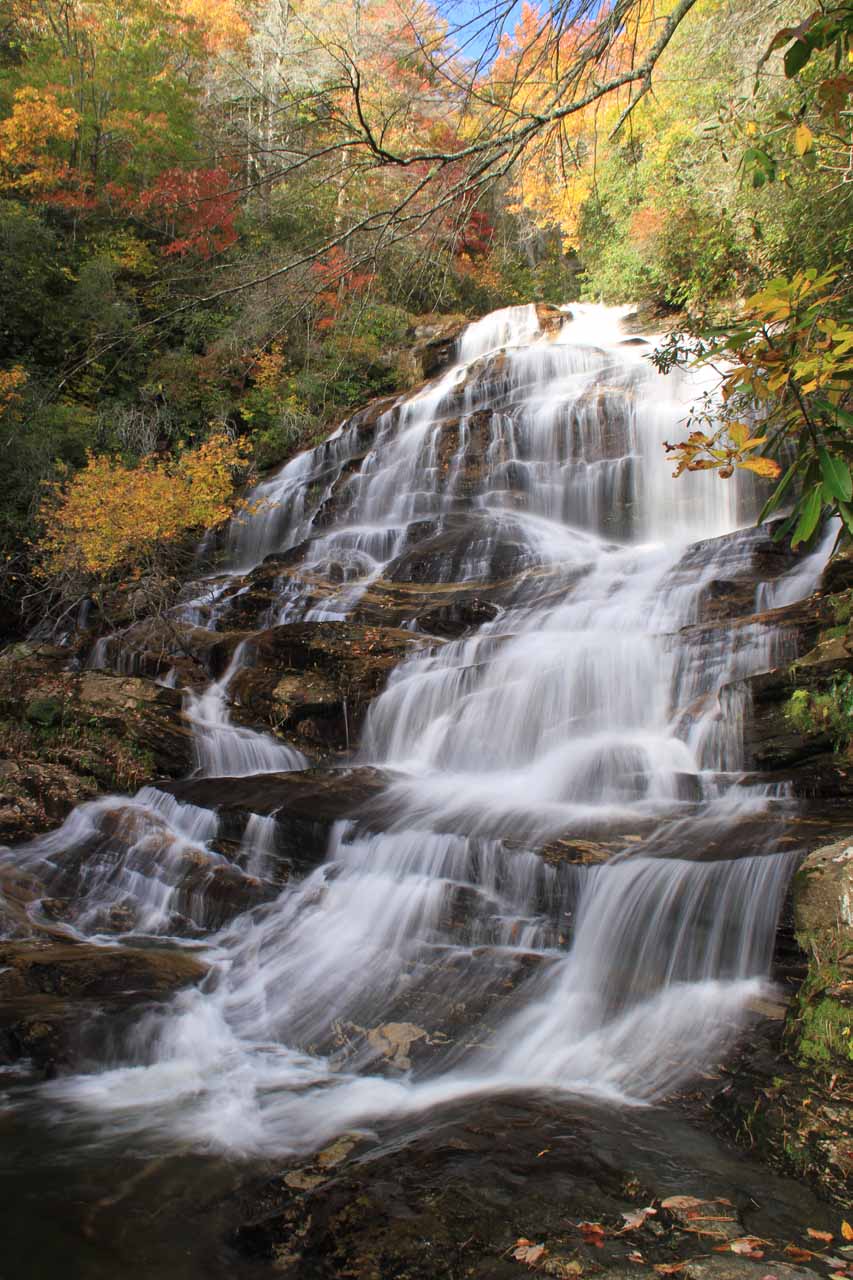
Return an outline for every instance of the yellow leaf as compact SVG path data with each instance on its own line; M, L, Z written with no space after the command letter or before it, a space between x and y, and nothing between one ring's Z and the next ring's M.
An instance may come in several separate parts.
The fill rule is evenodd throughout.
M742 469L746 469L764 478L773 479L777 478L781 472L781 468L779 464L773 460L768 458L752 458L739 461L737 465Z
M848 1221L843 1220L841 1226L841 1233L844 1239L849 1241L853 1241L853 1228Z
M812 149L813 145L813 135L809 127L805 123L801 123L794 132L794 147L797 155L802 156Z

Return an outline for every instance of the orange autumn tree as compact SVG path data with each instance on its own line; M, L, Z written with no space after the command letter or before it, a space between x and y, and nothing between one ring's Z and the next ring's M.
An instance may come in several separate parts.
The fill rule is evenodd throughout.
M133 468L111 457L90 454L86 465L68 481L53 485L40 510L43 532L38 545L42 577L55 585L125 573L135 576L154 565L192 531L222 525L235 510L235 485L249 450L245 442L231 440L225 433L217 433L195 449L187 449L173 462L161 462L149 457Z
M531 121L537 125L511 169L510 209L527 213L537 225L560 229L566 248L577 248L581 215L586 202L595 191L598 157L625 144L624 126L637 103L644 97L651 78L636 81L631 78L632 69L658 56L657 47L678 9L690 7L672 0L638 0L633 5L603 4L597 12L588 5L580 8L581 17L572 20L563 8L524 3L513 33L502 37L499 55L484 82L482 92L504 128L515 121ZM561 116L561 105L579 100L587 103L580 109ZM609 14L615 18L610 39L600 39ZM618 9L626 11L620 21L615 21Z

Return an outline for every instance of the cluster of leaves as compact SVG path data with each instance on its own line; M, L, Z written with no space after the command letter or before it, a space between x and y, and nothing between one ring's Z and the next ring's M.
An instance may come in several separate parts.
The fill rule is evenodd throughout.
M822 526L823 517L839 517L845 537L853 537L853 310L846 278L838 267L819 274L816 269L796 273L791 279L777 277L748 299L736 325L709 327L691 342L675 334L655 355L657 366L666 372L674 364L711 365L719 369L721 404L706 404L697 414L715 425L710 431L692 430L685 442L664 445L676 464L676 476L687 470L715 469L722 478L729 478L737 467L779 481L760 514L763 521L787 503L791 509L773 536L779 539L790 536L793 548L810 541Z
M744 152L742 163L756 189L769 182L787 178L785 145L811 169L819 165L818 141L848 149L853 139L847 104L853 88L853 78L843 64L849 63L850 38L853 33L853 10L847 4L818 9L799 25L780 29L770 43L765 59L778 50L785 49L783 63L785 76L791 81L805 69L815 54L832 52L832 72L818 76L808 85L798 81L804 96L794 110L780 107L762 129L757 121L749 121L745 129L753 142ZM810 126L807 117L817 120L816 128Z
M831 734L836 752L846 752L853 737L853 676L848 672L842 672L833 678L824 692L805 689L796 689L789 700L786 709L787 718L799 732L806 734Z
M234 511L235 479L246 464L247 444L215 434L197 448L184 450L173 463L147 458L134 468L106 455L89 455L86 465L66 482L54 484L40 511L43 531L39 544L40 573L50 581L102 579L116 572L138 574L157 552L198 529L214 528L227 520Z

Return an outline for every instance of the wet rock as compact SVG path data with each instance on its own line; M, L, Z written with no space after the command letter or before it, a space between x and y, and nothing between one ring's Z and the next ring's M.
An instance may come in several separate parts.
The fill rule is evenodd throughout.
M78 804L92 798L99 790L95 778L85 771L86 765L81 761L80 773L60 763L43 763L28 757L30 750L37 751L37 744L19 749L14 742L4 743L0 735L0 843L15 843L47 829L59 822ZM2 758L6 750L15 751L19 759Z
M33 942L0 943L0 999L5 1000L23 993L46 994L73 998L143 993L152 994L165 993L202 978L208 967L187 950L102 947L85 943Z
M200 980L206 972L206 965L186 951L98 947L94 945L24 941L0 943L0 1061L9 1065L28 1058L35 1072L49 1075L72 1068L85 1054L94 1027L146 1002L166 997L178 988Z
M239 840L251 815L275 816L277 841L274 857L281 875L281 864L303 871L315 865L325 856L332 825L341 819L359 817L385 789L385 777L380 771L368 768L333 770L317 769L291 773L265 774L242 778L201 778L159 783L158 788L184 802L216 810L220 817L220 835L226 839Z
M680 1274L691 1280L766 1280L769 1264L729 1254L719 1257L710 1257L691 1260ZM772 1264L772 1273L776 1280L813 1280L821 1272L796 1266L774 1260Z
M226 629L210 630L171 618L156 618L141 621L102 639L102 661L105 668L119 673L146 677L153 680L163 676L174 667L181 673L181 684L190 687L198 687L221 675L227 665L229 654L242 636L231 637Z
M437 317L422 317L414 330L415 341L410 350L409 365L411 380L416 383L440 373L454 361L458 340L469 321L468 317L458 315Z
M345 1152L324 1165L322 1152L242 1195L242 1222L230 1239L239 1254L294 1280L328 1280L345 1275L364 1280L396 1276L412 1280L509 1280L532 1272L518 1246L535 1247L536 1274L568 1278L590 1275L616 1280L658 1273L695 1276L695 1280L761 1280L770 1273L782 1280L810 1280L818 1273L784 1262L784 1249L796 1232L792 1188L741 1160L740 1167L753 1198L742 1190L700 1194L693 1203L707 1206L708 1221L685 1220L663 1208L676 1191L695 1188L700 1179L682 1154L691 1132L681 1125L681 1147L668 1172L669 1186L653 1166L632 1123L606 1121L594 1108L506 1097L488 1100L470 1099L432 1113L429 1125L421 1120L407 1132L387 1121L380 1122L378 1140L348 1138ZM759 1262L730 1253L713 1252L752 1232L762 1238L765 1257ZM645 1136L649 1154L672 1142L649 1131ZM812 1203L806 1211L823 1221ZM679 1131L671 1115L664 1123Z
M191 729L183 716L183 699L180 691L137 677L112 676L101 672L83 672L75 682L71 693L73 714L83 717L130 741L140 750L149 752L156 771L171 777L186 772L192 764L193 756Z
M16 841L50 828L75 806L102 790L134 790L154 773L176 776L188 771L193 759L191 728L183 716L182 694L143 678L69 668L72 650L48 646L17 646L0 655L0 761L0 840Z
M741 683L749 698L750 710L744 725L744 746L748 767L771 774L775 780L788 779L798 795L828 799L849 799L853 794L853 777L849 777L846 762L835 750L837 738L831 722L810 713L815 701L828 695L841 674L853 672L853 655L834 656L824 661L813 652L790 668L781 668L755 676Z
M845 1208L853 1198L853 930L849 900L853 881L853 839L848 838L814 850L804 860L793 881L789 921L784 921L780 937L790 932L795 955L785 957L781 973L789 992L784 1019L765 1017L723 1069L724 1084L711 1103L726 1130L773 1165L814 1184L822 1196Z
M531 548L529 540L517 526L514 530L511 519L502 520L499 530L486 520L459 518L446 521L441 531L405 552L386 568L385 576L390 583L449 583L461 581L470 575L464 571L466 566L477 566L477 580L487 582L504 580L538 564L538 560Z
M229 698L256 719L267 722L299 745L300 738L331 750L353 749L370 702L381 692L391 671L407 656L425 647L425 640L406 630L341 622L287 624L256 634L251 643L250 665L240 669L229 686Z

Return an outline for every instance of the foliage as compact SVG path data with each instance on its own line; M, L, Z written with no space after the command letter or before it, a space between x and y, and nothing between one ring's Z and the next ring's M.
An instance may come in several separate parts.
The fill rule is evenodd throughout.
M838 516L847 535L853 535L853 479L850 468L853 457L853 303L839 267L820 274L814 269L774 279L748 300L736 325L707 329L693 344L676 335L655 355L657 365L664 369L689 360L694 366L712 364L721 368L722 408L709 404L693 414L717 426L706 432L694 429L684 443L664 445L676 462L676 476L685 470L714 469L727 479L736 467L748 469L763 477L780 480L761 513L762 520L777 510L786 498L794 497L793 509L774 535L777 539L790 535L793 548L810 540L819 529L825 515ZM749 422L759 421L761 435L755 436ZM780 455L787 465L783 468L771 455ZM763 456L749 456L763 446Z
M173 464L147 459L131 468L105 455L89 455L86 465L65 484L56 485L42 507L41 517L44 528L39 547L42 574L49 579L103 577L115 571L138 570L158 550L196 529L216 527L232 515L236 473L244 464L247 451L245 444L229 440L225 435L213 435L199 447L185 450Z
M274 465L319 436L362 400L399 389L407 376L399 354L423 313L479 314L500 305L535 300L569 302L580 295L685 308L709 359L729 358L740 342L748 369L763 369L761 344L725 340L754 322L795 361L778 409L743 386L730 394L724 423L697 422L683 460L759 471L796 460L795 424L775 435L809 376L808 358L844 376L844 271L811 299L835 334L809 324L800 298L788 323L755 311L768 282L819 279L851 255L850 183L842 180L850 143L848 6L828 4L805 20L795 0L771 0L770 7L713 1L625 0L616 25L596 0L566 7L524 5L489 56L474 64L460 47L444 5L400 3L254 5L240 0L131 0L118 7L103 0L11 0L0 63L0 422L8 462L0 481L0 603L14 620L29 571L44 483L71 484L75 468L119 468L159 484L179 474L185 450L223 432L240 435L260 466ZM817 439L782 498L821 485L821 510L843 514L846 397L824 383L804 396ZM755 313L722 327L745 292Z
M808 735L828 733L832 737L836 751L845 752L853 739L853 676L847 671L834 676L827 690L823 692L806 689L796 689L786 705L786 715L796 730Z

